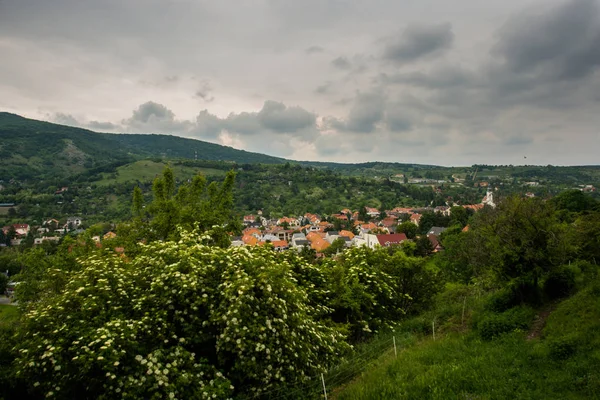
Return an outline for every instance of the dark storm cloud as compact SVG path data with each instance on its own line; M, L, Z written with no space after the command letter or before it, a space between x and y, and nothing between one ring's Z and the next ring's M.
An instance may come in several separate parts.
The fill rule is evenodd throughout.
M407 63L433 54L438 53L451 47L453 42L454 37L451 24L445 23L446 24L424 26L420 25L409 26L399 37L390 39L384 50L384 58L391 61L399 63Z
M120 121L126 129L131 132L142 133L148 133L155 132L171 134L185 134L192 128L193 123L189 121L181 121L176 119L174 112L163 105L152 101L147 102L142 104L134 110L130 118Z
M594 0L572 0L543 14L529 13L512 19L500 30L500 38L493 50L493 54L502 59L506 68L514 73L535 74L541 79L556 80L579 79L588 75L600 65L600 23L598 2Z
M326 118L325 122L327 127L338 130L359 133L370 133L374 131L377 124L384 118L385 104L385 96L379 92L358 94L355 98L349 113L345 120L341 120L332 117Z
M288 107L282 103L273 101L266 101L263 106L262 110L257 114L257 118L263 127L276 132L285 133L296 132L304 128L314 126L316 122L316 115L296 106Z
M351 63L346 57L341 56L331 61L331 64L335 67L341 70L348 70L352 68L352 64Z
M149 101L137 107L139 108L135 110L134 109L132 117L128 120L131 122L137 122L146 123L152 120L167 121L173 121L175 117L175 114L165 106L161 104Z
M196 122L195 126L192 131L192 134L203 138L214 139L218 138L223 128L223 123L221 119L214 115L209 113L208 110L202 110L196 118Z

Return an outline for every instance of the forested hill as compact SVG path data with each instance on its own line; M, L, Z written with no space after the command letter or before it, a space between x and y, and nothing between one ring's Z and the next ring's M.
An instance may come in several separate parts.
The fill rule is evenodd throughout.
M0 157L2 161L0 168L0 176L4 179L10 178L31 179L49 176L67 176L80 173L88 169L110 164L124 164L138 159L155 157L178 158L187 158L192 159L197 155L198 159L230 161L240 163L255 163L278 164L287 161L280 158L245 151L206 142L167 135L139 134L119 134L99 133L84 129L29 119L13 114L0 112Z

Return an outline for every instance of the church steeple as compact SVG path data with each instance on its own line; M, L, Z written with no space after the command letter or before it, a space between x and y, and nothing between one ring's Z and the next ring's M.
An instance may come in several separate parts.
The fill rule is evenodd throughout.
M481 204L488 205L493 208L495 208L496 205L493 198L493 193L489 184L488 186L486 195L483 199Z

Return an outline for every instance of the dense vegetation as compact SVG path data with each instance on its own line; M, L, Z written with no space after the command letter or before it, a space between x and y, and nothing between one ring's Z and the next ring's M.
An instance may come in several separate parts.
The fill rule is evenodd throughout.
M528 398L589 398L598 393L600 378L594 366L598 364L600 209L597 199L579 190L563 191L549 200L511 195L511 188L498 191L498 206L471 214L458 207L449 216L424 212L421 229L434 224L450 227L439 237L446 251L434 254L417 240L393 248L354 248L318 261L311 252L276 251L269 245L252 248L229 248L228 234L239 232L239 213L262 209L270 216L310 211L330 214L342 208L442 205L448 195L459 201L479 200L485 190L458 184L412 185L386 178L377 180L330 170L291 164L263 165L184 160L175 161L152 181L136 179L144 168L163 168L162 159L123 164L118 161L47 182L15 182L4 185L3 200L21 203L8 219L47 217L49 212L86 213L99 221L116 223L117 236L98 244L91 239L108 228L97 224L76 237L66 236L60 243L1 250L0 262L20 283L16 288L17 309L0 310L0 387L3 398L269 398L271 393L290 393L290 398L310 398L315 392L297 390L322 372L352 364L370 344L387 335L404 335L412 346L398 355L398 360L385 358L374 371L339 393L340 398L504 398L519 393ZM404 226L406 233L416 239L420 231ZM351 380L359 370L347 369L343 376ZM53 192L67 183L70 190L58 195ZM211 175L193 175L199 167ZM428 339L436 325L437 341Z

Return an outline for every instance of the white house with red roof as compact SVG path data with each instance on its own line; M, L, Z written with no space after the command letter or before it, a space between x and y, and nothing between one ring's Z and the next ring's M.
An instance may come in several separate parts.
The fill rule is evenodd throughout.
M380 212L377 208L365 207L366 208L366 212L370 217L375 218L379 217L380 213Z
M29 233L30 229L30 226L27 224L12 224L13 228L14 228L17 235L18 236L25 236Z

